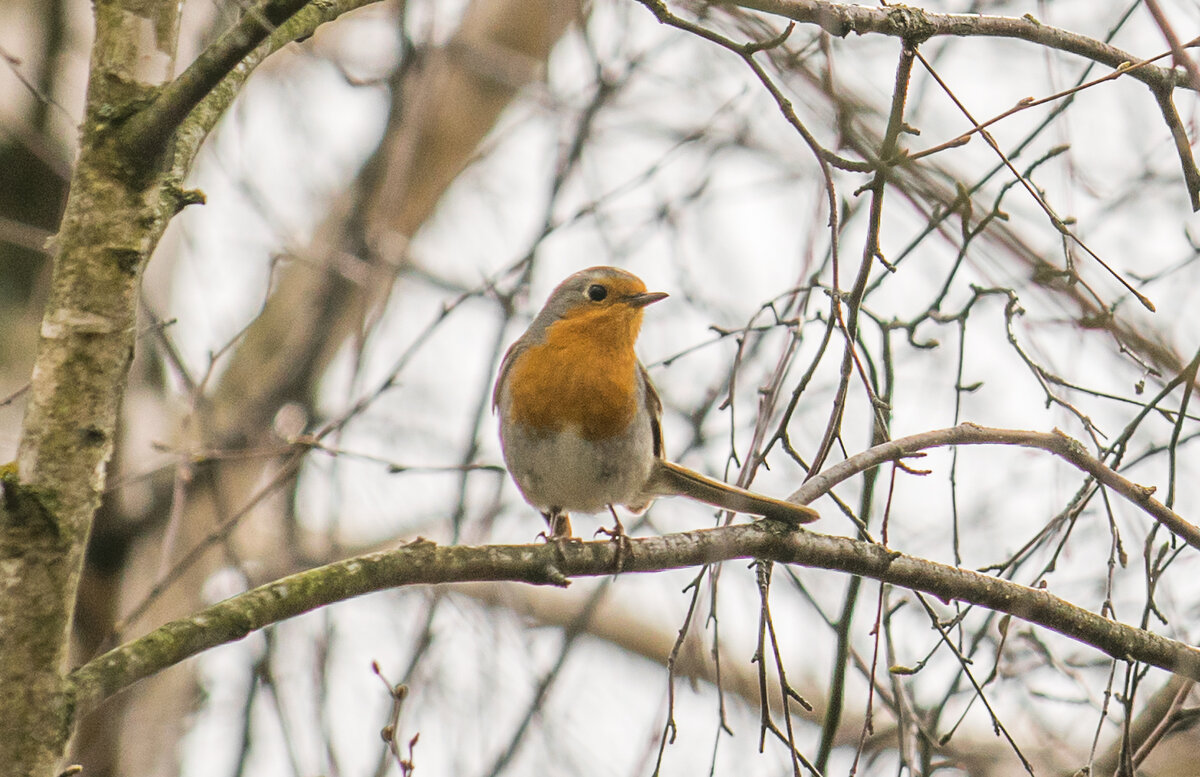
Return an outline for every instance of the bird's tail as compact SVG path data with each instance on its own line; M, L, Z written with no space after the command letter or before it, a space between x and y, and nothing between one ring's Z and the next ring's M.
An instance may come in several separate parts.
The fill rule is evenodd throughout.
M821 516L812 507L763 496L707 477L699 473L669 461L659 459L648 482L647 491L653 496L683 495L713 506L736 512L760 516L795 524L812 523Z

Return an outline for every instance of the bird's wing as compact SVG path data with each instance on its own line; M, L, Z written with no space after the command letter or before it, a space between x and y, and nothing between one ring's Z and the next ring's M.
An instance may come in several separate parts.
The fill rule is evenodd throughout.
M519 352L525 349L524 337L514 342L507 351L501 363L497 379L493 389L492 402L492 408L494 412L499 405L500 399L501 387L506 379L506 375Z
M650 417L653 443L653 453L656 459L665 459L665 454L661 424L662 406L661 400L649 377L648 372L639 360L638 367L644 390L644 400Z

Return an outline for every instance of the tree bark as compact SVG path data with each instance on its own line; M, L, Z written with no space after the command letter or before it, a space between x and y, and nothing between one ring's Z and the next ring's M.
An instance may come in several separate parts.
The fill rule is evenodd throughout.
M73 606L90 525L100 501L116 429L117 416L135 340L137 292L143 268L177 202L166 180L161 159L153 160L141 175L133 175L116 137L117 128L146 101L155 85L164 79L174 44L175 4L130 1L96 3L96 27L80 154L54 250L51 290L44 314L15 468L5 474L0 529L0 686L11 691L0 695L0 761L11 774L50 774L64 753L73 712L62 692Z

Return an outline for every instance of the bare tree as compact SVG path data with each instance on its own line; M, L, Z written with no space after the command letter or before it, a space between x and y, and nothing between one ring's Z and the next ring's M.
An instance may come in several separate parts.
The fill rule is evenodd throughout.
M1047 4L1038 18L1009 3L873 7L800 0L722 5L620 0L597 4L478 0L457 11L432 3L275 0L216 9L118 0L98 5L77 137L70 96L85 76L63 3L18 5L27 35L0 39L9 74L0 199L4 331L0 407L16 460L3 469L0 511L0 672L1 760L16 774L55 774L77 762L85 774L644 772L1166 774L1185 764L1200 653L1195 647L1194 411L1188 409L1200 359L1190 290L1197 267L1186 215L1200 206L1200 182L1188 140L1200 76L1190 53L1194 10L1155 1L1073 15ZM664 400L668 456L751 489L814 504L825 517L809 531L712 515L679 500L657 502L629 542L530 543L540 526L500 469L489 394L500 357L555 281L589 264L622 264L673 298L649 312L640 348Z

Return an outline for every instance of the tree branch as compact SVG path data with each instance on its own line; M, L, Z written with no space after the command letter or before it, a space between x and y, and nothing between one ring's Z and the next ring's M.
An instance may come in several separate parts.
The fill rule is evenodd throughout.
M144 636L94 659L70 674L75 712L80 715L134 683L212 647L234 641L262 627L338 601L403 585L503 580L566 586L569 577L611 575L617 561L618 546L610 542L551 543L546 545L442 546L420 539L398 549L360 556L284 578L216 604L193 616L169 623ZM631 540L624 553L623 568L629 572L652 572L746 558L758 558L861 575L950 600L960 600L1010 614L1092 646L1117 659L1139 661L1200 680L1200 650L1180 642L1107 619L1062 600L1051 593L974 572L909 556L869 543L761 522Z
M1060 457L1131 501L1193 547L1200 549L1200 529L1152 497L1156 489L1134 483L1088 454L1081 443L1057 429L1049 433L984 427L969 422L954 427L922 433L884 443L857 454L813 477L788 497L788 501L807 504L839 483L861 472L886 462L911 457L926 449L952 445L998 444L1041 449Z
M801 23L815 24L836 37L845 37L851 32L861 35L872 33L908 38L921 42L937 36L965 36L998 37L1017 39L1078 55L1116 69L1122 65L1138 63L1141 58L1093 38L1041 23L1030 15L1014 17L973 14L933 13L908 6L870 6L834 3L821 0L739 0L736 5L785 17ZM1155 89L1168 85L1190 87L1185 81L1181 82L1172 69L1146 64L1129 71L1129 75Z
M308 4L309 0L264 0L259 5L245 11L239 20L198 56L178 78L163 87L151 103L130 119L121 131L121 141L132 150L129 158L150 160L162 152L171 136L192 110L250 53L282 24Z
M1163 113L1164 120L1175 141L1193 210L1200 210L1200 174L1186 140L1181 145L1180 137L1186 138L1186 129L1174 111L1163 106L1175 88L1187 88L1195 91L1200 86L1174 69L1158 66L1099 40L1041 23L1031 15L1012 17L975 14L938 14L907 6L874 7L826 2L822 0L734 0L738 6L781 16L797 22L814 24L832 35L843 37L852 32L861 35L872 33L895 36L917 43L939 36L1001 37L1021 40L1080 56L1126 73L1149 87Z

